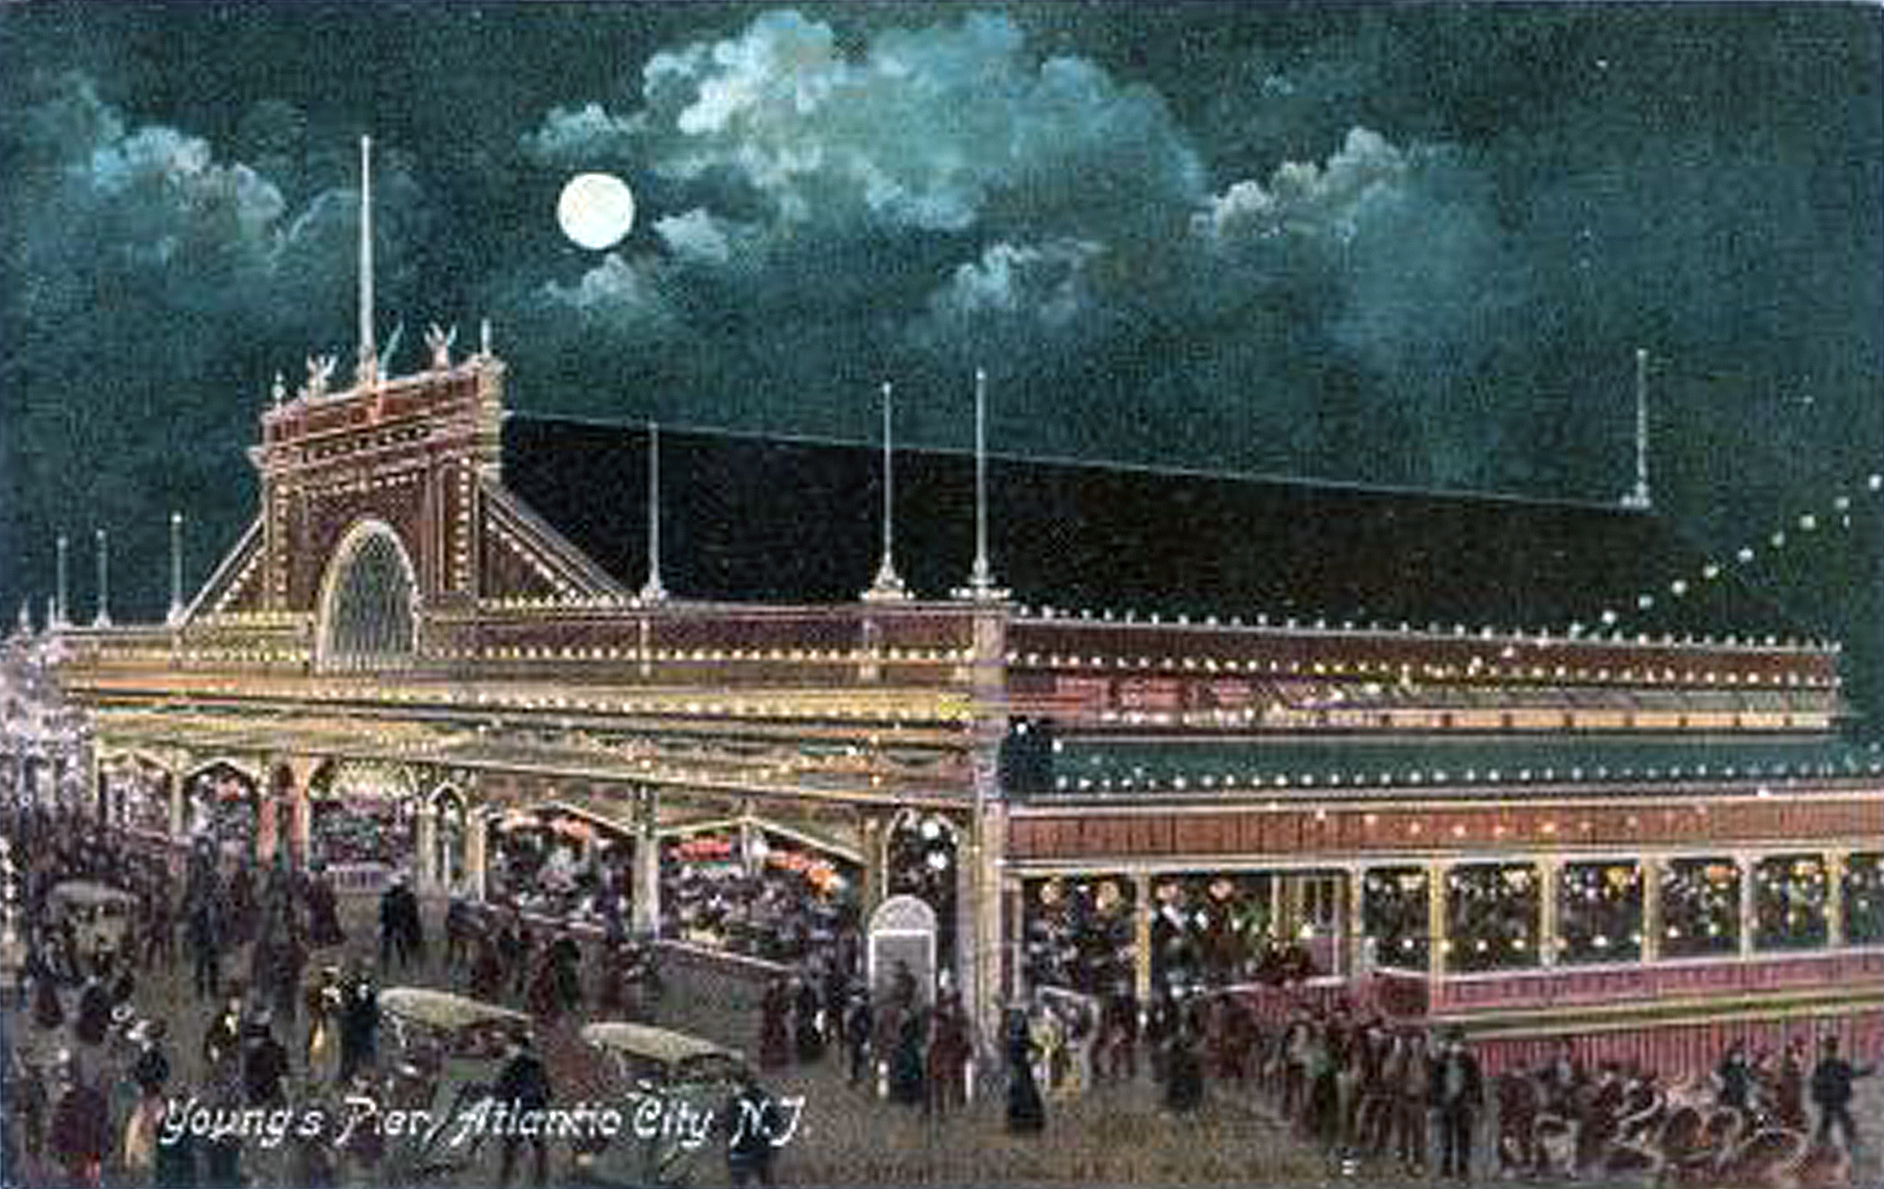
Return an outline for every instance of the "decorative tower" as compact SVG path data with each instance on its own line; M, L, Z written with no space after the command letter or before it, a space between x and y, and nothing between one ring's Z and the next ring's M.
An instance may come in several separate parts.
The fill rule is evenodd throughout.
M907 600L911 595L894 566L893 427L892 420L893 386L887 381L881 385L883 433L883 472L882 551L879 567L872 585L861 596L864 601L888 601Z

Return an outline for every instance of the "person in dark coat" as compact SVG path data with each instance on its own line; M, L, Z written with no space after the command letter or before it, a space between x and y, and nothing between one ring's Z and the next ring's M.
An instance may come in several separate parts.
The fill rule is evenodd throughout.
M495 941L487 935L480 933L474 940L475 955L471 965L471 987L473 997L488 1001L496 1000L503 990L506 972Z
M218 898L213 890L205 888L191 901L186 921L188 939L193 959L193 987L198 998L213 998L219 993L220 953L222 943L223 915L218 906Z
M508 1059L493 1088L497 1103L508 1105L512 1118L519 1118L528 1112L545 1110L551 1101L552 1093L546 1068L531 1048L527 1036L520 1036L508 1048ZM514 1128L506 1131L503 1139L499 1186L508 1186L514 1170L519 1146L527 1140L533 1147L535 1184L540 1187L546 1183L548 1163L547 1145L539 1127L528 1137L517 1134Z
M1204 1095L1204 1076L1195 1033L1189 1027L1181 1028L1171 1045L1167 1063L1165 1087L1165 1105L1175 1113L1187 1113L1201 1105Z
M61 1001L56 978L50 968L42 961L35 962L33 977L34 988L33 1003L33 1022L42 1030L53 1031L63 1026L66 1014Z
M374 1063L377 1053L377 1034L380 1018L377 990L369 978L357 975L348 983L341 1018L341 1065L339 1080L343 1083L350 1082L356 1073Z
M1033 1061L1035 1050L1026 1013L1018 1008L1009 1011L1005 1028L1004 1053L1008 1069L1008 1082L1006 1112L1007 1129L1010 1133L1021 1134L1039 1133L1045 1128L1045 1107L1033 1074Z
M289 1068L288 1051L273 1034L269 1015L265 1011L248 1030L244 1045L242 1075L247 1106L253 1107L273 1107L285 1104L282 1081Z
M1438 1113L1441 1150L1441 1175L1467 1180L1470 1176L1473 1133L1478 1112L1484 1107L1484 1091L1482 1073L1476 1057L1466 1048L1462 1031L1455 1028L1449 1031L1439 1054L1433 1058L1430 1091Z
M166 1029L162 1020L146 1020L133 1033L138 1043L138 1050L130 1069L131 1079L143 1094L150 1096L159 1094L169 1078L171 1070L170 1062L163 1044Z
M230 944L238 946L248 943L255 936L257 909L255 895L254 876L248 861L244 860L230 879L228 891L228 927Z
M907 1105L924 1105L928 1095L927 1072L924 1067L924 1052L922 1018L919 1012L909 1011L902 1014L896 1043L889 1057L889 1088L891 1101Z
M765 1068L775 1068L787 1063L790 1045L787 1027L791 1002L789 989L784 977L776 976L767 983L761 999L760 1012L759 1064Z
M737 1088L725 1107L725 1123L728 1133L726 1156L730 1183L737 1189L751 1183L768 1187L775 1184L773 1169L777 1148L773 1138L780 1133L779 1111L775 1101L750 1071L742 1070Z
M83 1045L94 1046L102 1044L109 1029L111 1018L111 1004L108 991L95 975L87 978L80 994L74 1030L74 1035Z
M223 1011L211 1023L204 1036L202 1051L205 1066L212 1070L239 1054L241 1039L241 1007L239 999L231 999Z
M1748 1059L1744 1041L1735 1041L1730 1046L1716 1071L1719 1106L1746 1111L1751 1105L1754 1086L1754 1072Z
M315 950L343 944L347 938L339 921L337 898L331 881L323 869L317 869L310 877L306 885L305 893L308 922L308 945Z
M794 1045L797 1062L807 1064L820 1060L824 1050L824 1038L819 1023L819 1005L817 989L808 980L795 980L792 1002Z
M104 1094L88 1082L76 1064L67 1060L67 1086L54 1106L51 1127L51 1153L72 1186L96 1186L100 1184L104 1157L110 1145L108 1103Z
M868 990L860 986L855 991L844 1015L842 1030L849 1073L849 1084L854 1087L868 1080L872 1037L875 1026L874 1015Z
M932 1018L926 1063L928 1073L930 1105L938 1116L945 1115L950 1107L964 1105L966 1090L966 1071L972 1052L968 1021L955 992L946 990L941 997Z
M1853 1080L1875 1073L1874 1067L1857 1068L1840 1056L1838 1037L1829 1035L1821 1041L1820 1058L1813 1071L1811 1087L1813 1100L1819 1111L1816 1143L1828 1144L1834 1127L1840 1130L1845 1152L1850 1153L1860 1141L1849 1108L1853 1093Z
M394 876L392 884L382 895L379 908L380 967L384 970L391 970L395 957L399 968L404 969L412 959L411 936L407 922L407 900L412 897L402 873Z

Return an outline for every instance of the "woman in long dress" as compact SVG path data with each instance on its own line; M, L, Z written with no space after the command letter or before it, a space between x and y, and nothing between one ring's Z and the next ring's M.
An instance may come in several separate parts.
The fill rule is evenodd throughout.
M1005 1049L1009 1077L1007 1096L1007 1128L1010 1133L1038 1133L1044 1129L1045 1109L1033 1071L1035 1050L1026 1013L1018 1008L1009 1012L1006 1028Z

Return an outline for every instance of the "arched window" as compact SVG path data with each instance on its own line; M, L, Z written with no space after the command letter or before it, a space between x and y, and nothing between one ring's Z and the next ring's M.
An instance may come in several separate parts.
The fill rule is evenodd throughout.
M408 662L416 651L416 582L412 565L396 534L384 523L369 521L356 526L343 541L332 564L321 607L321 656L326 667L341 669L375 669L400 666Z

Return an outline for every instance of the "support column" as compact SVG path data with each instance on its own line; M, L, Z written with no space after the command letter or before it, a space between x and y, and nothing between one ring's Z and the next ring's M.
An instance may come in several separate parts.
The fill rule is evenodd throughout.
M1557 963L1559 919L1559 887L1561 868L1560 860L1546 857L1539 860L1538 869L1540 905L1539 918L1538 957L1540 966L1544 968L1554 967Z
M1739 952L1742 957L1752 956L1755 951L1755 884L1756 864L1753 856L1744 853L1733 856L1740 874L1739 919Z
M187 804L184 794L184 780L180 771L166 767L163 777L169 797L168 814L170 840L174 843L186 842L187 828Z
M1364 869L1358 864L1352 864L1345 871L1345 935L1342 948L1345 953L1347 966L1346 974L1351 979L1371 974L1375 963L1370 958L1363 911Z
M1428 967L1429 979L1436 981L1444 975L1448 966L1447 955L1450 939L1448 904L1446 880L1448 864L1436 861L1426 864L1428 906L1429 946Z
M265 863L272 859L276 847L279 830L272 761L264 761L263 770L256 789L257 805L257 825L253 857L259 863Z
M660 842L658 832L658 795L654 785L642 785L634 789L634 809L636 832L631 920L631 930L636 936L658 937L660 917Z
M1644 856L1640 861L1642 904L1640 957L1643 962L1658 961L1661 955L1664 937L1664 926L1662 899L1662 887L1665 863L1660 857Z
M1141 1006L1149 1004L1152 990L1153 970L1151 943L1152 902L1152 881L1149 874L1141 871L1134 874L1135 897L1134 916L1134 993Z
M1827 948L1841 948L1846 945L1844 917L1844 894L1843 883L1848 854L1843 848L1828 852L1825 856L1825 870L1827 882L1826 910L1827 914Z
M486 873L486 851L489 822L488 815L479 808L468 805L466 816L465 861L467 878L474 897L481 903L487 896Z
M862 890L862 918L867 923L870 916L885 898L887 879L885 845L885 820L873 811L865 810L862 815L859 829L860 851L864 861L864 882Z
M997 799L983 799L980 815L969 837L970 861L975 873L974 931L969 938L958 937L964 1011L980 1030L978 1045L990 1063L985 1068L998 1069L999 1024L1004 980L1003 967L1018 958L1020 900L1017 891L1010 904L1004 877L1008 839L1006 805Z
M420 896L446 894L450 891L448 878L439 859L437 817L433 800L434 793L420 793L415 808L416 813L414 881L416 891Z

